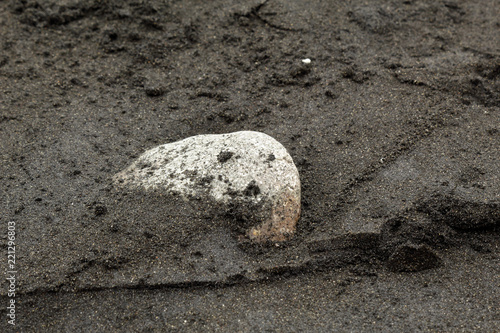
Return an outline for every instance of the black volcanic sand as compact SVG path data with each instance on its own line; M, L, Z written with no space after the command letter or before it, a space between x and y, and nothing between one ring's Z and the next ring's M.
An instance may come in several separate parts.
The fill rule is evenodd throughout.
M4 267L7 271L7 222L16 222L16 327L7 325L8 281L0 283L0 328L23 332L187 332L191 331L256 332L265 331L500 332L500 2L492 0L470 1L198 1L0 0L0 198ZM257 246L237 240L245 225L226 212L214 216L204 205L159 193L141 193L115 187L110 179L149 148L199 134L234 132L251 129L271 135L287 148L299 169L302 185L302 214L295 237L286 243Z

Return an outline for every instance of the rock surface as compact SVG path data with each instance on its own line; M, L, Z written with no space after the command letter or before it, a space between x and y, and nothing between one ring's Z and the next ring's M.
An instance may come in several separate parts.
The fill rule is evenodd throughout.
M159 191L191 201L199 202L200 207L207 209L218 215L229 215L235 218L236 229L244 232L245 236L254 242L285 241L294 234L296 224L300 215L300 181L298 172L288 151L277 141L264 133L249 131L243 131L226 134L193 136L180 141L159 146L144 153L134 163L114 177L114 182L120 186L149 191Z

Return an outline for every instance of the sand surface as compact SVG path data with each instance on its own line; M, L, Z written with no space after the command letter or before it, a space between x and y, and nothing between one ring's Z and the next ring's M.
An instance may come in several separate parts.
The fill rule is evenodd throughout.
M500 332L500 2L493 0L467 1L363 1L229 0L199 1L0 0L0 206L2 269L9 272L8 224L15 222L16 298L9 297L9 281L0 282L0 329L21 332L429 332ZM127 193L113 187L112 178L148 149L199 134L218 134L246 130L264 132L283 144L297 164L302 184L302 211L293 240L261 247L239 242L227 216L211 216L191 202L147 193ZM9 325L7 304L16 299L16 326Z

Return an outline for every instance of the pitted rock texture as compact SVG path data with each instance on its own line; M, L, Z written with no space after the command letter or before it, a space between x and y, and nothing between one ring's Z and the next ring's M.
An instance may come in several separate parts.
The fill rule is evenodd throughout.
M213 209L214 214L229 215L235 219L236 229L240 229L247 238L255 242L274 242L287 240L294 234L296 225L300 215L300 180L296 166L287 151L278 141L263 133L251 131L243 131L225 134L193 136L177 142L162 145L147 151L126 169L114 176L114 183L120 186L154 192L160 191L198 203L204 209Z

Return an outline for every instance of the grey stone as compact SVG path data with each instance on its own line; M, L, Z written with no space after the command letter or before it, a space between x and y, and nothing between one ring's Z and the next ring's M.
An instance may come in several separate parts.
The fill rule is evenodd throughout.
M288 240L294 233L300 214L300 181L297 169L286 149L277 141L264 133L249 131L243 131L227 134L193 136L177 142L162 145L147 151L127 168L114 176L114 183L122 187L150 191L153 195L159 191L194 202L204 209L208 209L215 214L233 216L236 227L243 230L241 239L249 239L254 242L276 242Z

